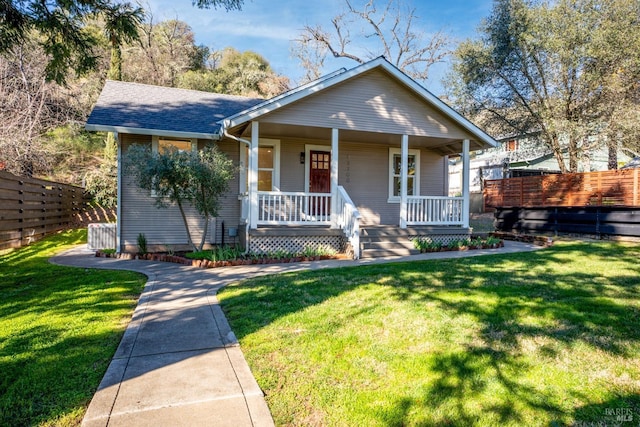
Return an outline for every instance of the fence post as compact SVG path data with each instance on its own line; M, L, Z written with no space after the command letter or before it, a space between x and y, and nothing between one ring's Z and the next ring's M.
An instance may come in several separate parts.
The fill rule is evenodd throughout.
M639 187L638 189L638 184L639 172L638 174L639 169L634 167L633 172L633 205L636 206L638 205L638 193Z
M601 178L602 174L598 172L597 175L597 183L598 201L598 205L602 205L603 197L602 191Z
M523 206L524 204L524 180L521 176L520 181L520 206Z
M20 238L18 246L22 246L25 239L24 229L25 217L27 210L25 206L25 199L24 201L25 192L23 188L24 184L24 180L18 180L18 183L21 189L18 191L20 196L18 202L21 207L19 210L20 212L20 216L19 220L20 226L19 231L20 235L19 238Z

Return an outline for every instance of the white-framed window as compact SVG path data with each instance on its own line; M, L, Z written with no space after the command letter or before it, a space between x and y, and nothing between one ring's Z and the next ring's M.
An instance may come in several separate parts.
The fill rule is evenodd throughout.
M272 139L260 138L258 150L258 169L257 173L258 185L258 191L278 191L280 187L280 140ZM241 165L246 165L244 176L244 183L241 182L241 188L244 187L244 192L248 192L248 166L249 162L248 147L245 147L241 152Z
M389 202L400 202L401 190L401 150L398 148L389 148ZM410 149L408 152L407 185L407 195L420 195L419 183L420 169L420 150Z
M196 138L175 138L159 136L152 136L152 153L162 153L170 148L175 149L182 151L197 151L198 146ZM153 197L158 197L155 191L152 189L150 196Z
M197 151L197 139L193 138L174 138L158 136L152 136L152 151L155 153L162 153L170 147L172 147L181 151Z

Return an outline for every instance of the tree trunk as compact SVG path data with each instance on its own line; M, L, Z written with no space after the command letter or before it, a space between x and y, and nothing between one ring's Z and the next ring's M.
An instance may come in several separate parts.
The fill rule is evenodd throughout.
M549 145L551 146L554 157L558 163L559 168L561 173L566 173L567 171L564 159L560 145L558 140L555 135L549 138Z
M578 171L578 148L577 139L573 136L569 136L569 171L574 173Z
M177 204L179 208L185 227L188 239L189 244L195 252L198 252L199 250L195 245L191 234L186 216L181 202L179 198L177 200Z
M208 232L209 223L209 219L210 219L209 215L205 215L204 218L205 221L204 226L203 234L199 245L198 251L202 251L205 243Z
M108 79L120 81L122 80L122 53L119 45L115 44L117 45L112 45L111 52L110 63L110 67L107 76Z
M609 136L607 141L608 155L608 170L618 170L618 146L617 139Z

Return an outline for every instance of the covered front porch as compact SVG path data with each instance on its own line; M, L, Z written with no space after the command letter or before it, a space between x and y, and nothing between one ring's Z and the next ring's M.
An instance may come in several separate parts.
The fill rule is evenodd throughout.
M330 141L306 140L321 153L329 153L325 158L311 150L300 152L300 163L304 163L304 176L298 176L298 188L304 186L302 191L281 191L287 184L278 182L270 192L260 188L262 166L266 166L261 160L261 123L252 120L248 139L236 137L248 146L240 154L240 188L246 188L246 192L241 192L241 221L246 227L247 247L251 250L263 250L283 244L274 241L295 239L302 241L322 243L332 239L332 246L345 250L357 258L361 257L362 244L361 239L363 226L391 226L398 230L421 227L431 227L430 232L450 236L469 235L469 140L439 142L434 138L421 138L407 135L373 134L366 132L350 132L334 128L325 130L330 136ZM384 150L396 150L398 155L393 155L389 167L391 171L369 171L372 178L376 174L391 175L389 199L383 203L392 206L391 211L397 210L396 215L390 214L374 222L360 211L370 209L375 202L368 201L367 196L340 173L345 171L345 162L352 163L346 174L353 169L355 160L348 155L341 155L341 149L347 140L349 144L382 144ZM467 185L460 197L447 197L444 185L439 195L422 195L416 182L423 179L416 164L416 156L409 153L418 149L433 151L440 162L447 162L441 150L462 155ZM278 126L279 137L285 141L295 129L289 126L285 133L282 126ZM267 140L273 141L275 137L274 126L267 124ZM277 162L280 169L288 167L279 158ZM341 236L341 242L327 236ZM322 173L314 175L314 169L322 169ZM298 249L302 243L288 245ZM456 152L454 147L461 147L461 152ZM397 140L395 147L388 142ZM346 188L351 184L352 193ZM300 239L305 234L309 239ZM300 128L296 132L305 133ZM365 170L367 165L359 165Z
M469 231L469 151L497 145L491 138L412 79L381 57L349 70L341 70L271 99L227 118L222 123L222 136L241 142L239 163L241 167L240 178L241 222L246 224L248 249L252 249L251 237L256 236L260 228L303 227L299 230L315 227L341 231L355 258L359 257L362 226L391 226L400 230L425 226ZM464 165L462 195L448 198L448 159L450 155L461 156Z

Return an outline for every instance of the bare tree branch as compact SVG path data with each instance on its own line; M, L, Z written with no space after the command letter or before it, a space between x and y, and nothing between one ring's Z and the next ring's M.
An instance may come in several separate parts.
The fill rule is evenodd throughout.
M420 21L415 8L406 6L399 0L388 0L383 9L378 9L374 0L370 0L360 8L354 7L352 0L345 0L346 11L335 16L331 21L332 32L325 31L320 24L304 26L299 38L295 40L292 54L300 60L302 66L307 72L306 77L319 77L327 52L336 58L345 58L361 63L381 55L412 77L423 82L428 79L430 66L444 61L451 52L449 36L442 31L438 31L429 37L420 27ZM355 37L351 34L359 27L359 37Z

